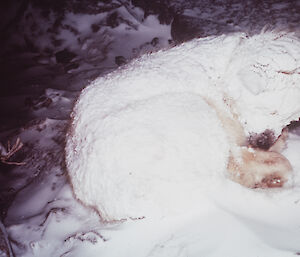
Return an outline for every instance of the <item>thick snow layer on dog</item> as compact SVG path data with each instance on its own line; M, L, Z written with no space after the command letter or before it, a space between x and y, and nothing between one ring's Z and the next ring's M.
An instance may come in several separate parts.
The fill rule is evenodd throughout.
M86 133L93 136L86 140L87 152L83 149L78 149L78 159L86 163L86 172L82 173L81 167L76 168L76 178L71 177L79 199L92 206L100 206L101 215L106 219L119 219L130 217L136 218L154 214L158 211L163 214L177 213L194 205L197 200L205 182L207 183L207 177L221 176L226 164L228 156L228 146L226 136L214 111L202 98L195 94L168 94L133 103L102 119L96 119L92 127L86 129ZM86 183L92 191L86 192L76 190ZM204 160L198 153L206 153ZM189 192L189 198L183 192ZM100 130L102 135L96 136Z
M116 71L91 83L82 93L74 109L66 147L66 162L75 196L85 204L96 208L104 220L113 220L181 214L201 208L199 198L208 191L214 191L227 182L226 169L232 139L239 136L225 130L215 109L207 103L210 102L225 114L231 109L247 134L272 129L277 137L282 129L293 120L298 120L300 112L300 41L289 34L264 33L250 38L242 34L212 38L198 39L171 49L143 57ZM254 194L248 195L253 200ZM230 99L229 105L225 100Z

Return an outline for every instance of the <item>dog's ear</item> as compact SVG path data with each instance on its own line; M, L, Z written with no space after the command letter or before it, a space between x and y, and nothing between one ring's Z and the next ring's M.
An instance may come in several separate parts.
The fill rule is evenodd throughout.
M289 134L288 136L288 128L284 128L282 131L281 135L277 138L276 142L270 147L269 151L280 153L281 152L286 148L286 142L288 138Z

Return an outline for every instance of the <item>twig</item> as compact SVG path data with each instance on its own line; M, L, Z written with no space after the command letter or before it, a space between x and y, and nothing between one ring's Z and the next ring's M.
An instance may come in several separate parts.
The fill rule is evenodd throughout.
M7 150L1 152L0 155L0 162L4 163L5 164L12 165L16 165L21 166L19 165L24 165L27 163L23 162L14 162L8 161L11 157L23 147L23 143L21 142L20 138L17 138L16 142L11 146L10 140L9 142L8 140L7 146Z

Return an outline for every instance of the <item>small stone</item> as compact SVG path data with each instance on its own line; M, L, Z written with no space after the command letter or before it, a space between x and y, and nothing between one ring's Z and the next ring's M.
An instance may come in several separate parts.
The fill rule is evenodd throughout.
M203 36L203 29L201 25L200 19L194 17L183 15L176 15L173 20L171 27L171 34L173 39L176 43L180 43L188 41L196 37L200 37Z
M158 37L154 37L151 42L151 45L155 47L156 46L159 44L159 38Z
M55 55L57 63L61 63L64 64L68 63L77 56L76 54L72 52L67 49L64 49L64 50L57 52Z
M106 22L108 27L109 26L113 28L117 27L118 25L119 27L118 14L117 12L114 12L108 16Z
M120 66L124 64L127 62L125 57L123 56L116 56L115 59L115 63L119 66Z
M96 24L92 24L91 27L92 31L95 33L99 31L100 27L100 26Z

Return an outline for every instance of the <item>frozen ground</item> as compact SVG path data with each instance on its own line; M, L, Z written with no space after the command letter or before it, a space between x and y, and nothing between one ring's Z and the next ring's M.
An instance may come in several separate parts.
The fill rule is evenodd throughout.
M6 22L17 27L18 33L10 34L4 30L9 40L1 47L2 77L3 90L0 101L0 141L5 145L8 139L14 142L18 136L25 145L14 157L14 161L25 161L25 165L17 167L1 164L0 168L1 190L1 217L9 238L5 238L5 229L1 226L2 235L0 243L3 256L9 256L6 239L9 239L15 256L214 256L294 256L300 254L299 206L300 194L297 186L276 196L288 201L274 201L274 195L266 191L261 201L255 201L257 192L251 192L230 181L221 193L215 193L201 199L201 208L192 213L169 219L163 219L151 222L146 219L129 221L122 224L103 224L92 210L85 208L74 199L65 174L63 148L70 111L79 92L91 79L109 72L126 62L147 52L172 47L174 43L189 39L189 35L197 36L217 35L237 31L243 31L253 34L261 30L264 26L299 32L300 1L200 1L174 2L168 5L155 7L140 5L143 9L135 7L124 1L110 1L94 6L92 2L82 7L85 13L66 5L64 15L60 17L55 8L47 14L41 9L27 5L23 14L17 20ZM298 152L300 145L300 131L295 128L288 142L288 147L284 153L292 164L295 174L295 185L299 185L299 177L296 173L300 167ZM182 23L189 32L188 36L182 29ZM172 18L163 20L162 16ZM145 16L145 12L154 15ZM11 8L12 13L17 12Z

